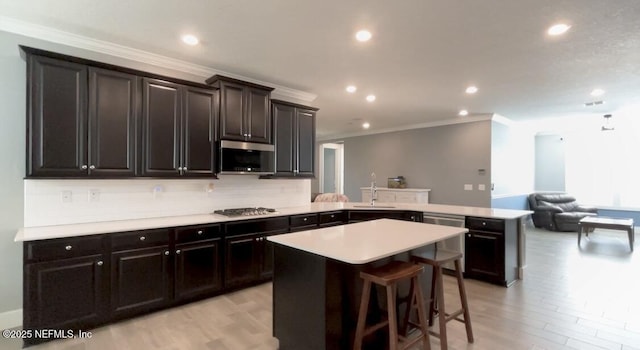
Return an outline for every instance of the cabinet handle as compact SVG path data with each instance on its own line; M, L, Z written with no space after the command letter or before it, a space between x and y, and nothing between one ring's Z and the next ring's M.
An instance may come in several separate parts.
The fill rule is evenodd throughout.
M178 256L181 252L181 251L179 248L177 251L176 249L176 253Z
M82 170L86 170L88 168L87 165L82 165L81 168Z
M98 266L102 266L103 265L103 261L98 261L97 264Z
M203 233L203 231L202 230L198 230L197 233L198 235L202 235Z
M251 134L249 132L248 137L251 138Z
M309 218L305 218L302 220L306 222L308 219Z
M178 167L177 171L178 170L180 172L184 169L182 167Z
M187 167L183 167L182 170L185 172L188 170Z
M66 247L65 245L65 250L70 251L72 249L72 245L67 245Z
M147 238L144 236L142 236L139 238L141 242L142 241L143 241Z
M95 165L93 165L89 166L90 171L91 170L94 170L96 168Z
M486 222L482 222L482 225L485 226L486 226Z
M165 251L164 255L167 256L171 253L167 250L168 251Z
M486 239L494 240L498 239L496 237L488 236L484 235L474 234L474 237Z
M329 217L334 218L335 218L335 215L332 215Z

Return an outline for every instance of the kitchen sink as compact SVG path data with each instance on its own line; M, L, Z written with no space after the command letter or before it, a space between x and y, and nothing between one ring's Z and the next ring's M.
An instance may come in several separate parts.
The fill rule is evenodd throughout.
M353 205L354 208L369 208L373 209L378 208L397 208L393 206L389 206L375 205L374 206L368 205Z

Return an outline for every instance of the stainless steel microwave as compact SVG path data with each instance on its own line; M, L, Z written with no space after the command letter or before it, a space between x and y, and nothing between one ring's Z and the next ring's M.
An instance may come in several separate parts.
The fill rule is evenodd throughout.
M222 175L227 174L255 174L260 175L273 174L275 171L275 150L274 145L223 140L220 142L217 173Z

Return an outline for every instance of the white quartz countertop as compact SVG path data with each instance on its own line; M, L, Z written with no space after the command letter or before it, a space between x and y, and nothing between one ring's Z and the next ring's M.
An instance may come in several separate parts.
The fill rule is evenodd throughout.
M376 220L312 230L266 237L269 241L315 254L352 264L363 264L404 252L466 233L468 229L388 219Z
M19 229L14 239L16 241L28 241L108 233L183 226L208 224L242 220L330 211L347 209L352 210L407 210L432 213L505 219L514 219L531 214L531 211L499 209L431 204L377 203L373 208L367 203L359 203L355 202L341 203L318 202L300 206L284 208L277 208L277 212L269 214L256 216L227 217L220 215L206 214L125 220L110 221L48 226L30 227Z

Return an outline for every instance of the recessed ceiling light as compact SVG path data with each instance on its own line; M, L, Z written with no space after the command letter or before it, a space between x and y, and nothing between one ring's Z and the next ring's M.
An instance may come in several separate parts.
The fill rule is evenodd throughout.
M370 123L366 122L362 124L362 126L364 129L368 129L370 127Z
M357 89L356 86L350 85L351 86L347 86L346 89L347 92L352 93L356 92Z
M479 89L475 86L470 86L466 88L465 92L468 94L475 94L478 90Z
M595 97L600 96L602 96L605 92L605 90L598 88L595 89L594 88L590 94L590 95Z
M466 116L470 113L467 110L463 109L459 111L458 115L461 116Z
M199 43L199 39L196 36L189 34L182 36L182 40L185 44L193 46L197 45Z
M571 27L572 26L562 23L551 26L551 27L548 28L547 33L552 36L562 35L563 34L567 32Z
M366 96L366 100L369 102L372 102L376 100L376 96L371 94L371 95Z
M365 42L371 39L372 35L371 32L370 32L366 30L361 30L357 32L355 36L357 40L361 42Z

